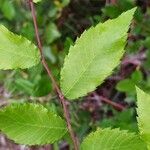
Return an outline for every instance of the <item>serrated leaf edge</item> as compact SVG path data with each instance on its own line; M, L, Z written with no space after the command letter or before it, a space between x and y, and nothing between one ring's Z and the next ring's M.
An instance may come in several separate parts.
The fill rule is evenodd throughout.
M34 65L32 65L25 67L18 67L12 69L24 69L25 69L33 67L37 65L40 61L40 53L38 49L35 44L34 44L25 37L21 35L16 34L7 29L4 25L0 24L0 30L2 30L8 34L12 36L14 36L20 40L23 40L21 41L25 42L30 45L35 49L33 50L37 50L37 54L36 58L34 57L29 57L32 58L34 61ZM13 70L11 69L13 68L6 67L2 68L4 67L0 67L1 70ZM27 55L26 57L28 57Z
M92 131L90 134L85 137L83 141L82 140L81 148L82 150L82 146L86 141L90 140L93 136L95 136L101 132L102 134L102 132L111 131L115 131L123 133L121 134L126 134L126 135L130 134L130 136L133 135L131 136L136 136L137 137L143 142L144 142L142 138L141 140L141 137L137 135L137 134L133 132L129 132L128 130L122 130L119 128L113 128L113 129L110 127L106 128L97 128L97 130L96 131Z
M10 109L14 109L18 107L19 109L20 107L20 105L24 106L22 107L30 108L32 106L33 108L33 105L36 110L37 107L41 109L42 112L47 113L48 116L53 115L55 117L56 117L65 122L61 117L57 115L53 112L48 111L44 106L38 104L28 103L22 103L24 104L11 104L8 108L7 105L4 109L0 110L0 112L4 112L3 113L8 110ZM60 139L67 133L68 129L66 128L64 128L64 133L61 135L56 139L51 140L51 142L48 141L48 138L45 142L41 143L43 142L39 142L34 144L30 144L30 143L26 145L32 146L33 145L39 145L52 144L59 139ZM18 139L14 138L12 139L15 143L19 144L23 144L21 142L17 142ZM0 130L9 138L9 135L3 131L3 129Z
M67 60L68 60L70 56L71 50L73 50L72 47L73 47L75 48L78 43L78 40L83 38L87 33L88 32L89 32L96 28L97 24L95 27L93 26L87 30L86 30L82 33L80 37L77 37L77 38L74 45L73 46L71 45L69 49L69 52L66 56L64 60L64 63L60 73L60 78L61 76L60 82L60 86L62 90L63 88L63 83L62 85L64 78L63 73L66 68L67 64ZM67 96L67 94L74 85L74 83L71 88L65 93L63 93L65 97L66 97L70 100L74 100L76 98L71 98ZM77 98L79 98L85 96L87 94L87 90L86 92ZM114 69L107 75L107 77L111 75L113 73ZM116 67L120 64L121 60L120 62L121 58L116 65ZM126 40L127 40L127 37L128 33L125 33L125 34L122 38L125 36L126 36ZM122 51L122 57L124 53L124 47ZM120 16L126 13L127 12L123 12ZM96 85L93 90L94 90L98 87ZM127 43L127 42L128 41L125 41L125 47ZM135 8L132 9L136 10L136 6ZM108 20L105 22L110 21L110 19ZM105 80L101 83L102 84ZM99 25L102 23L98 24ZM76 82L75 83L76 85Z

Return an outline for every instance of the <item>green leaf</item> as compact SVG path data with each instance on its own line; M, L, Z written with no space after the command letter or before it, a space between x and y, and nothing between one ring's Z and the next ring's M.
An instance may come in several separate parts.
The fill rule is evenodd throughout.
M121 15L121 10L115 5L107 5L103 8L102 9L103 14L105 14L105 16L110 16L108 17L113 18L117 17L120 13Z
M41 145L55 142L55 141L60 139L67 131L65 121L60 118L60 117L49 111L41 105L25 103L26 104L14 104L10 106L8 106L0 111L0 128L8 137L16 142L16 143L28 145Z
M109 20L104 23L99 23L96 27L92 27L88 30L83 33L79 39L77 39L75 45L70 47L68 56L66 56L64 66L61 71L61 88L65 96L69 99L75 99L79 97L83 96L89 92L93 91L97 86L103 82L106 77L110 75L115 67L120 63L120 59L124 52L124 47L126 43L127 36L127 32L132 19L136 8L134 8L124 13L117 18L112 20Z
M34 27L32 23L31 22L27 22L26 24L25 22L21 28L21 32L20 30L21 34L22 35L28 39L32 41L33 40L35 36L34 31Z
M37 3L43 1L41 0L33 0L34 3Z
M138 116L137 120L138 118L138 125L140 132L141 138L147 143L149 150L150 148L150 95L148 94L147 94L138 88L136 88L137 90L137 97L138 101L137 102L138 108L137 110Z
M111 128L119 128L123 130L127 130L133 132L138 132L138 128L135 116L134 110L132 109L128 109L126 110L125 110L121 112L115 111L113 117L105 118L99 122L99 126L102 128L110 127L111 125Z
M133 72L131 76L132 81L137 84L140 83L143 79L143 75L141 71L139 70L137 70Z
M14 6L13 5L12 1L8 0L5 0L3 4L2 5L1 9L3 13L3 14L7 19L12 20L15 16L16 15Z
M62 0L62 3L63 7L67 6L69 4L71 0Z
M7 28L2 25L0 25L0 69L5 69L3 70L10 69L15 69L19 68L23 69L31 67L39 63L40 59L40 55L38 50L37 47L25 38L21 36L14 34L7 29Z
M43 76L39 79L37 84L35 84L34 88L34 92L32 94L33 96L40 97L44 96L50 93L52 89L52 85L50 81L48 76L46 75L41 75Z
M105 129L99 129L95 132L92 133L86 137L81 146L81 150L147 150L145 143L136 135L133 133L128 133L128 132L124 130L120 131L119 129L113 129L107 128Z
M61 35L57 28L57 26L53 23L51 23L47 26L45 34L45 38L48 44L50 44L60 37Z
M131 93L135 93L135 86L134 82L130 79L126 79L119 81L117 84L116 88L118 91Z
M34 86L33 82L30 81L22 78L19 78L15 79L15 85L14 84L13 82L13 86L15 86L16 84L16 88L20 91L24 92L25 94L32 95L33 94L33 90Z

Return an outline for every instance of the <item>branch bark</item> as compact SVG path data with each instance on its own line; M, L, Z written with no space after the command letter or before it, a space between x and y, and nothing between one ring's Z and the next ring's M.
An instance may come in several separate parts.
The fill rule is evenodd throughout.
M101 96L94 92L93 95L94 95L94 99L96 99L106 103L112 106L117 110L122 111L125 109L125 106L122 105L112 101L113 100L110 100L107 98L103 96Z
M125 107L120 104L117 103L112 101L105 97L101 96L98 98L102 99L100 100L112 106L118 110L121 111L125 109Z
M117 2L117 0L111 0L111 2L110 0L111 4L116 4Z
M37 21L35 11L33 0L29 0L29 3L32 15L35 31L36 38L37 42L41 57L41 61L44 67L47 72L48 75L51 80L54 87L57 93L63 108L65 120L66 120L67 125L70 136L73 142L74 148L76 150L78 150L78 144L77 139L72 128L69 114L69 111L66 104L66 101L63 94L62 93L53 75L52 74L52 73L43 55L42 45L41 42L38 29Z
M111 4L115 5L117 2L117 0L106 0L106 5L109 4Z

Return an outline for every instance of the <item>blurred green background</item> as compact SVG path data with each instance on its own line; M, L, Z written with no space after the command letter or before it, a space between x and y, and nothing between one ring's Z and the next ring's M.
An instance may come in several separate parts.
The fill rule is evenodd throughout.
M126 52L119 66L115 69L113 74L100 86L97 89L94 93L91 93L85 97L74 102L68 103L70 107L70 111L73 127L77 134L80 140L92 130L96 129L98 127L108 127L126 129L131 131L138 132L136 121L136 100L135 85L137 85L146 91L150 93L150 0L68 0L42 0L42 2L36 4L36 9L40 35L42 42L44 55L54 75L59 83L59 75L61 67L62 67L64 58L68 52L70 45L74 44L76 38L79 37L84 30L99 23L116 17L123 12L136 6L138 6L138 8L132 23L128 39L128 43L125 48ZM59 104L57 96L54 91L50 81L46 73L41 64L28 70L0 71L0 108L10 103L19 103L27 101L34 102L39 102L49 109L53 109L57 113L62 116L63 112ZM29 5L27 0L0 0L0 24L2 24L15 33L20 34L24 36L36 44L33 25ZM25 150L32 149L60 149L62 150L71 149L71 144L67 134L63 140L51 146L50 145L42 147L27 147L14 144L12 141L8 141L2 134L0 137L0 149L5 150L10 149L21 149ZM118 107L114 107L115 103L124 108L118 110ZM110 100L114 102L114 105L110 104Z

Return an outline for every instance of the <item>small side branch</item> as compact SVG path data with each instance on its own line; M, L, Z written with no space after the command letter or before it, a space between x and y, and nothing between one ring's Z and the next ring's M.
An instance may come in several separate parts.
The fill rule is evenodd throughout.
M111 2L110 0L111 4L116 4L117 2L117 0L111 0Z
M125 109L126 108L122 105L112 101L113 100L110 100L107 98L103 96L101 96L94 92L93 95L94 95L94 99L96 99L106 103L112 106L117 110L121 111Z
M51 80L54 87L58 95L63 108L64 113L64 117L65 117L69 133L71 138L73 142L74 148L76 150L78 150L78 143L76 137L72 128L70 119L69 115L69 111L66 104L66 100L65 100L64 96L59 88L59 86L58 86L56 81L52 74L52 73L43 55L42 45L41 42L38 29L37 20L36 18L34 5L33 0L29 0L29 4L31 9L32 16L34 25L36 38L41 57L41 61L44 67L47 72L48 75Z
M120 104L117 103L110 100L109 99L102 96L100 96L101 101L102 101L112 106L118 110L121 111L125 109L125 107Z
M106 0L106 5L109 4L111 4L115 5L117 2L117 0Z

